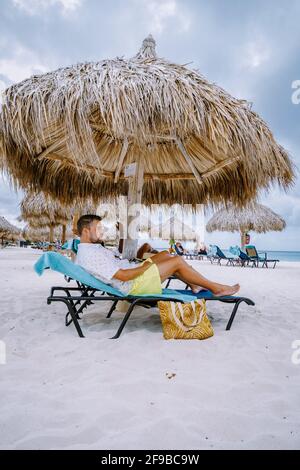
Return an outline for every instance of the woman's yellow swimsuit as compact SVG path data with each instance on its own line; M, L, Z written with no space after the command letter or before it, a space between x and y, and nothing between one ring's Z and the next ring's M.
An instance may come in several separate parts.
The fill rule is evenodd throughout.
M159 272L158 268L156 264L152 262L150 257L141 264L148 262L152 263L151 267L149 268L143 273L133 280L132 286L129 292L130 295L142 295L161 294L162 292L161 281Z

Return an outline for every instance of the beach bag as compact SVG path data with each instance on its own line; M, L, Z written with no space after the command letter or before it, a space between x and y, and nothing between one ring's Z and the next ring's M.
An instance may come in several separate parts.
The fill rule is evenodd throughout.
M198 299L189 303L185 303L165 301L159 301L158 304L163 330L163 335L165 339L205 339L211 337L214 333L210 321L207 316L206 309L206 301L203 299Z

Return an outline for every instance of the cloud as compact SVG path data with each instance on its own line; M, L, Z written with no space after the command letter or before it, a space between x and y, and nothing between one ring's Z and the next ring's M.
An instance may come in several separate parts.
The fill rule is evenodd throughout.
M47 67L42 64L40 60L33 51L30 50L23 46L19 45L16 47L11 47L10 52L10 57L0 58L0 70L1 74L5 75L8 83L18 82L33 75L33 74L44 73L47 71ZM5 84L4 80L1 81Z
M256 68L266 64L271 58L271 52L270 48L268 44L262 40L253 40L245 45L245 51L242 57L243 57L242 61L242 65L247 68Z
M0 215L5 217L10 222L17 226L22 227L24 224L17 222L16 219L20 214L19 204L24 194L21 191L17 192L12 189L7 181L4 177L0 175Z
M190 28L191 21L184 8L183 5L174 0L147 0L143 2L147 11L149 15L149 27L151 32L161 34L168 26L168 21L175 19L180 31L186 31Z
M57 6L61 9L63 14L70 13L68 12L74 11L80 7L82 3L82 0L12 0L13 4L18 8L30 15L36 15L43 14L44 10L48 8L53 6Z

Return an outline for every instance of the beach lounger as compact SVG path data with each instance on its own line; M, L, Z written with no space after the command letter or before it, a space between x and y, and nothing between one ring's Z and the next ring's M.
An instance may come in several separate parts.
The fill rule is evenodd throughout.
M184 255L185 259L190 260L203 260L203 255L199 254L200 253L189 252Z
M256 261L249 257L248 254L241 250L242 249L238 246L231 246L229 250L236 258L237 261L236 264L241 266L243 267L247 266L251 266L252 268L257 266Z
M159 300L166 300L185 303L197 298L204 298L209 301L215 300L221 302L235 304L225 330L230 330L232 324L240 304L244 302L248 305L255 305L253 301L244 297L228 296L216 297L209 291L202 291L196 295L191 291L181 290L163 289L162 295L151 295L135 296L125 295L120 291L94 277L85 270L60 254L52 252L49 252L42 255L35 264L34 268L37 274L41 276L45 269L50 269L59 272L68 278L76 281L78 287L60 286L52 287L50 295L47 299L47 303L58 302L64 303L67 307L68 311L66 317L66 327L73 323L80 337L84 337L82 330L79 323L80 316L85 308L96 302L111 300L112 304L107 314L107 318L110 318L119 301L126 301L130 304L126 313L116 333L112 339L118 338L121 334L133 310L137 306L142 306L148 308L156 306Z
M264 267L269 268L268 263L273 263L273 270L276 266L276 264L280 261L277 259L268 259L267 257L267 253L265 252L258 252L255 246L251 245L249 245L244 248L246 248L246 252L247 254L251 259L256 261L256 266L258 267L260 262L261 264L262 262L262 267ZM260 256L263 254L265 256Z
M211 253L212 254L208 255L208 258L212 264L216 264L221 265L221 261L224 260L228 261L227 262L226 265L229 265L234 266L235 262L236 262L236 258L226 256L223 252L218 246L214 245L212 245L211 248Z

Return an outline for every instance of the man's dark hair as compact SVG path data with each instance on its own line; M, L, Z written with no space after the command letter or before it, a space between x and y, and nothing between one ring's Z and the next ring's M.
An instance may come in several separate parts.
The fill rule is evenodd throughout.
M81 236L82 232L85 227L89 227L94 220L100 221L103 219L100 216L91 214L86 214L88 215L84 215L79 218L77 224L77 231L79 236Z

